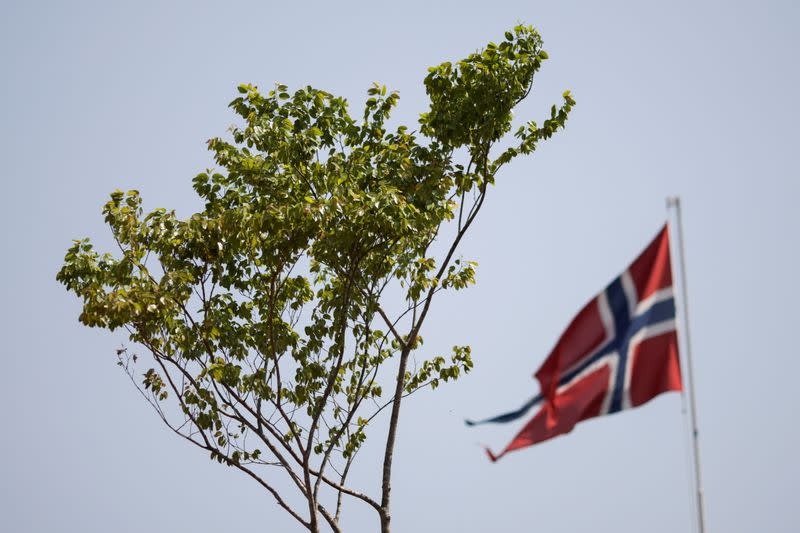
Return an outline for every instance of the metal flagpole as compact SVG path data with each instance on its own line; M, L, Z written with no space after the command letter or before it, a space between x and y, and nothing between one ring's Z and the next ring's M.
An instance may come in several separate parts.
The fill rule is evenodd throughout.
M699 434L697 422L693 370L691 351L690 329L688 307L686 274L685 267L683 233L680 198L676 196L667 198L667 209L674 208L675 212L677 245L678 264L680 272L681 288L681 304L682 326L678 331L683 333L686 355L686 374L688 385L688 392L691 415L691 435L694 472L694 487L696 496L697 518L698 533L705 533L703 494L700 464L700 457L698 439Z

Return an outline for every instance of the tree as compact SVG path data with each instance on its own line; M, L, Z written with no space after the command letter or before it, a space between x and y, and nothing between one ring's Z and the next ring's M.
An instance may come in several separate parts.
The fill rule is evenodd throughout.
M275 501L309 531L339 530L344 496L361 500L376 510L382 532L389 533L393 453L403 398L419 390L455 379L472 368L469 346L455 346L449 358L436 355L411 370L408 357L424 343L420 332L437 294L473 284L476 264L456 255L460 242L477 217L499 170L518 155L529 153L563 126L574 103L568 91L541 126L531 121L517 129L511 142L498 143L511 131L512 109L530 93L534 75L547 58L539 34L529 26L516 26L505 38L458 62L431 67L424 81L431 108L420 116L419 136L403 125L390 132L386 123L399 95L377 84L370 88L360 121L350 116L346 100L308 86L290 93L284 84L264 95L252 85L242 85L230 106L243 121L228 140L213 138L207 144L222 172L207 171L194 178L194 189L205 202L204 209L184 220L162 208L144 214L138 191L114 192L102 211L120 250L117 255L97 253L88 239L76 240L56 278L84 302L79 319L86 326L126 330L131 342L148 352L154 365L139 375L136 356L126 348L118 350L118 363L170 430L209 453L212 459L246 473L274 497ZM389 416L378 497L354 489L347 484L348 471L366 437L370 421L383 412ZM273 485L276 476L286 475L305 503L297 509Z

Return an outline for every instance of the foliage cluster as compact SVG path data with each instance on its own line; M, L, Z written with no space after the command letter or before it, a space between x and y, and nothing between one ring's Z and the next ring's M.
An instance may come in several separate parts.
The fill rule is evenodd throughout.
M207 143L220 170L203 172L193 179L194 189L205 203L204 209L183 220L164 208L145 213L138 191L114 192L102 211L120 251L115 255L97 252L88 239L74 241L56 278L84 302L80 321L88 326L127 330L130 340L150 353L154 364L140 376L135 369L136 357L126 349L119 350L119 363L164 422L179 436L207 451L213 459L242 471L271 493L279 505L310 531L339 530L343 495L359 499L376 509L383 532L389 532L392 459L402 399L415 391L455 379L473 368L469 346L455 346L450 356L436 355L410 369L409 355L422 346L421 329L437 293L465 288L475 281L475 264L456 255L459 244L478 214L500 168L562 128L574 103L568 91L540 127L531 121L515 131L516 142L493 158L492 149L511 129L512 109L530 93L534 75L547 58L536 30L517 25L499 45L494 43L460 61L432 67L424 81L431 108L420 117L419 134L402 125L392 130L386 125L399 96L378 85L371 87L361 116L352 117L345 99L308 86L292 92L283 84L266 93L244 84L230 106L241 120L229 139L213 138ZM378 498L347 485L347 473L366 437L369 424L382 411L390 416ZM286 475L306 504L300 509L274 487L274 476ZM391 301L402 293L402 311L390 317ZM390 364L391 379L382 383L380 370Z

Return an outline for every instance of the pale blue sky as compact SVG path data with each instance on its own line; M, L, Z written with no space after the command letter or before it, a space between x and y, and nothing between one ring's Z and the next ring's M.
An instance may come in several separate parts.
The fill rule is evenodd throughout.
M464 380L408 402L404 408L396 457L394 517L395 532L608 531L623 533L690 531L690 507L679 395L663 395L641 409L585 423L571 434L489 464L477 443L502 447L517 427L464 428L462 418L494 414L515 406L537 390L531 376L571 316L633 258L665 220L664 197L679 193L684 201L687 256L709 533L794 532L800 529L800 476L797 383L800 361L796 338L800 273L797 148L800 4L789 2L343 2L339 3L199 2L5 2L0 5L0 155L3 161L1 306L0 439L0 530L11 532L134 532L299 531L252 481L211 461L167 432L113 363L120 337L79 325L79 303L53 280L71 238L87 236L109 246L99 208L113 189L140 189L147 207L175 207L183 216L200 207L189 180L211 164L204 140L223 133L235 119L226 107L239 83L313 85L347 97L356 110L374 80L402 93L396 122L413 123L426 106L421 82L428 66L464 56L523 20L539 28L551 57L537 78L533 96L515 113L519 119L542 119L564 89L571 89L578 103L567 128L532 157L504 169L463 252L480 262L477 287L441 302L427 325L426 346L432 352L459 343L472 343L477 368ZM378 446L367 448L352 481L375 495ZM376 531L371 511L352 501L344 519L349 531Z

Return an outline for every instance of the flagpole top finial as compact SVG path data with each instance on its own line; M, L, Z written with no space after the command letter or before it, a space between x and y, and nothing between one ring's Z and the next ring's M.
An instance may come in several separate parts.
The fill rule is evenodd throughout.
M666 199L666 203L667 207L679 206L680 204L680 197L676 195L677 196L668 196Z

